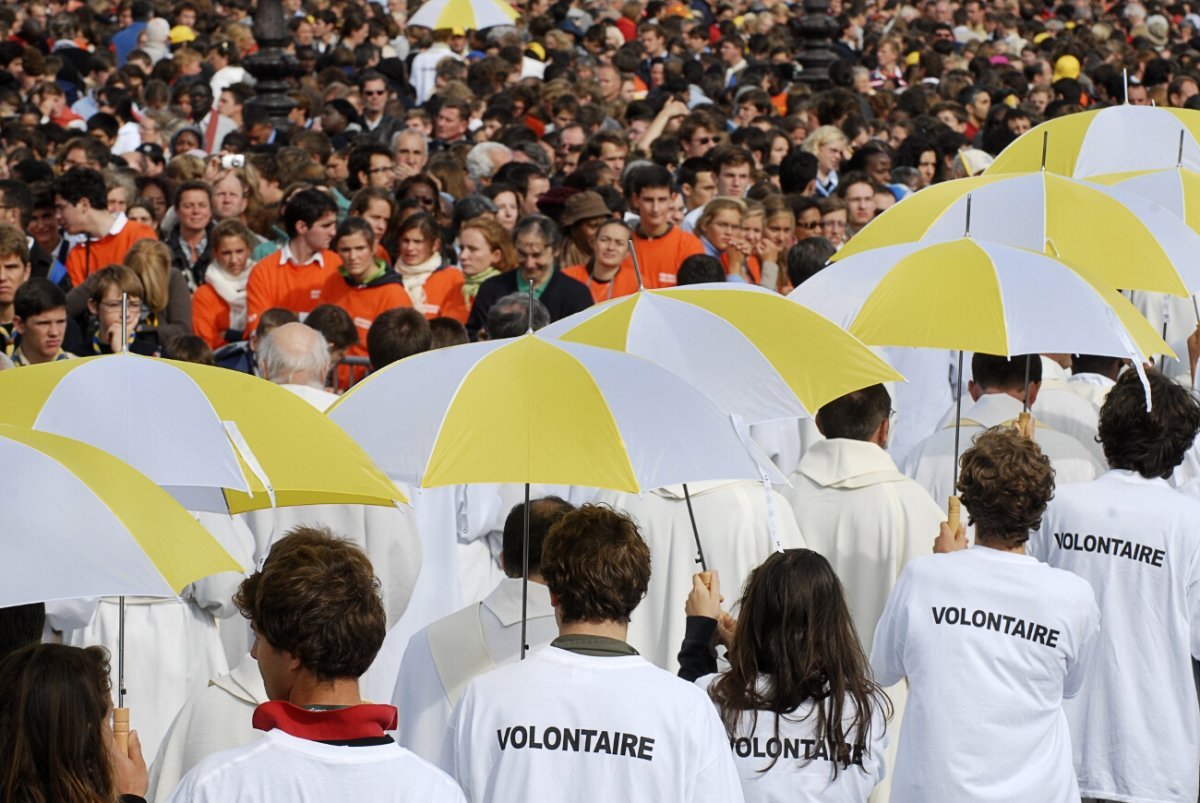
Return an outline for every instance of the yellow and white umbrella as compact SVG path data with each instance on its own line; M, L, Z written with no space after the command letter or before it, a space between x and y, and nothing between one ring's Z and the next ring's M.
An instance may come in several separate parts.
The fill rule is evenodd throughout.
M1170 167L1161 169L1118 172L1088 177L1087 181L1138 195L1163 207L1182 220L1196 232L1200 234L1200 172L1181 167Z
M264 380L227 369L122 353L46 364L0 373L0 394L4 399L0 421L81 440L114 455L157 483L188 509L235 513L277 505L340 504L391 505L406 498L351 439L319 411L286 390Z
M1146 290L1184 296L1200 289L1200 265L1195 258L1200 249L1200 236L1167 209L1121 188L1101 186L1040 170L1034 173L1011 175L987 175L935 184L893 206L856 234L833 259L837 262L877 247L915 242L930 243L958 239L963 235L969 197L972 205L970 231L973 238L1048 254L1085 271L1112 288Z
M826 268L794 290L789 297L845 325L850 332L871 345L963 350L999 355L1050 353L1079 353L1127 357L1140 364L1150 355L1169 352L1167 345L1124 296L1093 277L1039 253L964 237L956 240L931 244L907 243L865 251Z
M722 408L749 423L810 415L829 401L869 385L899 380L903 378L859 341L830 320L771 291L742 284L719 283L640 292L597 305L550 325L540 332L541 336L624 351L641 356L675 373L704 392Z
M171 597L196 580L221 572L243 569L196 520L157 485L121 461L99 449L71 439L8 425L0 425L0 461L5 467L7 480L0 494L0 541L3 545L5 580L0 586L0 607L73 598L128 595Z
M984 174L988 176L1036 171L1042 167L1045 145L1045 169L1056 174L1081 178L1118 172L1164 169L1180 164L1188 169L1200 170L1200 112L1177 108L1122 105L1058 117L1034 127L1004 149Z
M470 344L411 356L370 376L343 396L327 414L361 444L390 477L424 487L479 483L566 484L637 493L679 483L712 480L780 478L766 458L757 459L730 417L705 395L674 374L646 360L612 350L547 339L533 334L514 339Z
M443 29L481 30L491 27L511 24L520 16L520 12L503 0L431 0L422 5L408 20L408 25L428 28L436 30Z

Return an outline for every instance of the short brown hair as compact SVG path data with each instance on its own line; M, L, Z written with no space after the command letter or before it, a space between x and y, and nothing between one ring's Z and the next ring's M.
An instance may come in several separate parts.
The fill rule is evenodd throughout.
M242 582L233 601L259 634L273 646L293 654L321 683L340 678L358 678L370 667L386 636L387 623L378 583L368 556L357 546L336 536L327 528L302 526L294 528L273 545L263 567Z
M0 256L18 256L23 264L28 265L30 261L29 251L26 236L23 231L14 226L6 224L0 224Z
M109 265L95 273L94 283L89 298L98 303L104 300L105 295L110 287L116 286L121 293L140 300L144 300L145 292L143 284L137 273L132 269L123 265Z
M1098 432L1107 462L1111 468L1135 471L1147 478L1169 478L1190 449L1200 426L1200 406L1195 393L1152 369L1144 371L1151 395L1152 409L1146 410L1146 390L1136 372L1131 370L1120 376L1108 394L1100 412Z
M989 428L977 436L972 446L962 455L957 487L963 505L969 510L969 522L976 527L977 539L990 539L994 542L1003 541L1003 548L1014 548L1028 540L1029 531L1039 527L1043 513L1054 492L1054 472L1048 458L1034 441L1020 434L1013 426L1002 426Z
M542 549L541 571L548 587L557 599L562 622L626 622L646 593L651 571L650 552L635 523L628 515L600 505L585 505L566 515L550 529Z

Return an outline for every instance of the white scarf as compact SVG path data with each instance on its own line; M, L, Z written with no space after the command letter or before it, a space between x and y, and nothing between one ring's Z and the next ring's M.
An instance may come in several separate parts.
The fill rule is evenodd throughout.
M411 299L415 308L424 312L425 301L424 284L432 273L442 266L440 254L435 253L427 261L411 266L405 264L402 259L397 261L397 269L402 278L404 287Z
M245 328L246 320L246 288L250 271L249 267L239 275L235 276L227 272L214 261L208 267L205 273L205 280L230 307L230 329L241 331Z

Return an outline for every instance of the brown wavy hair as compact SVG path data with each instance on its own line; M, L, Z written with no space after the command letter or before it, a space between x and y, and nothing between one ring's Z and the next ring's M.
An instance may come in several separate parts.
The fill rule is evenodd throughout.
M262 568L243 581L233 600L241 613L250 620L258 634L276 648L292 653L321 682L360 677L369 667L383 643L387 625L378 581L369 558L358 546L335 536L327 527L296 527L274 544Z
M839 579L826 559L810 549L791 549L773 554L749 575L743 592L736 634L728 653L729 668L708 689L731 739L736 737L741 716L748 711L752 718L751 731L757 728L759 712L773 714L775 737L779 737L780 718L787 718L807 702L813 707L800 721L811 720L813 737L828 746L832 777L849 766L855 757L869 754L873 713L882 708L887 719L892 715L891 701L872 677L869 662L858 639ZM843 725L848 714L851 720L849 727Z
M962 456L957 488L962 504L969 510L969 521L976 529L977 539L992 541L991 545L1003 548L1013 548L1027 542L1030 531L1040 527L1042 516L1054 492L1054 471L1048 458L1034 441L1021 435L1013 426L1001 426L989 428L977 436L972 446Z
M7 803L114 803L117 797L104 724L111 705L108 654L102 647L81 648L58 644L31 644L12 653L0 665L0 788L0 798Z
M542 548L541 572L551 593L556 596L562 623L611 621L625 624L646 593L651 571L650 551L633 520L627 515L602 505L585 505L565 515L549 530Z
M1112 468L1134 471L1147 478L1169 478L1191 447L1200 426L1200 403L1194 393L1152 369L1146 371L1151 393L1152 410L1146 411L1145 390L1135 372L1129 371L1119 377L1115 386L1111 388L1100 411L1098 432L1107 462Z

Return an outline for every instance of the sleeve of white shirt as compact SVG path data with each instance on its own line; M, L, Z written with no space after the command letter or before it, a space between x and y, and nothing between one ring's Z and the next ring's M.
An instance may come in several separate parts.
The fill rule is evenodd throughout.
M466 690L452 713L448 722L438 766L456 781L468 800L472 800L470 759L471 755L469 711L473 694L469 683Z
M1191 654L1196 660L1200 660L1200 551L1194 557L1191 565L1185 593L1185 597L1191 625L1190 635L1191 645Z
M694 803L740 803L745 800L741 783L730 749L727 734L714 706L708 704L704 705L701 745L706 748L702 768L696 777Z
M903 660L904 642L907 620L907 588L910 582L911 570L906 568L900 576L888 599L875 631L874 641L870 655L870 661L876 682L885 687L892 686L907 675Z

